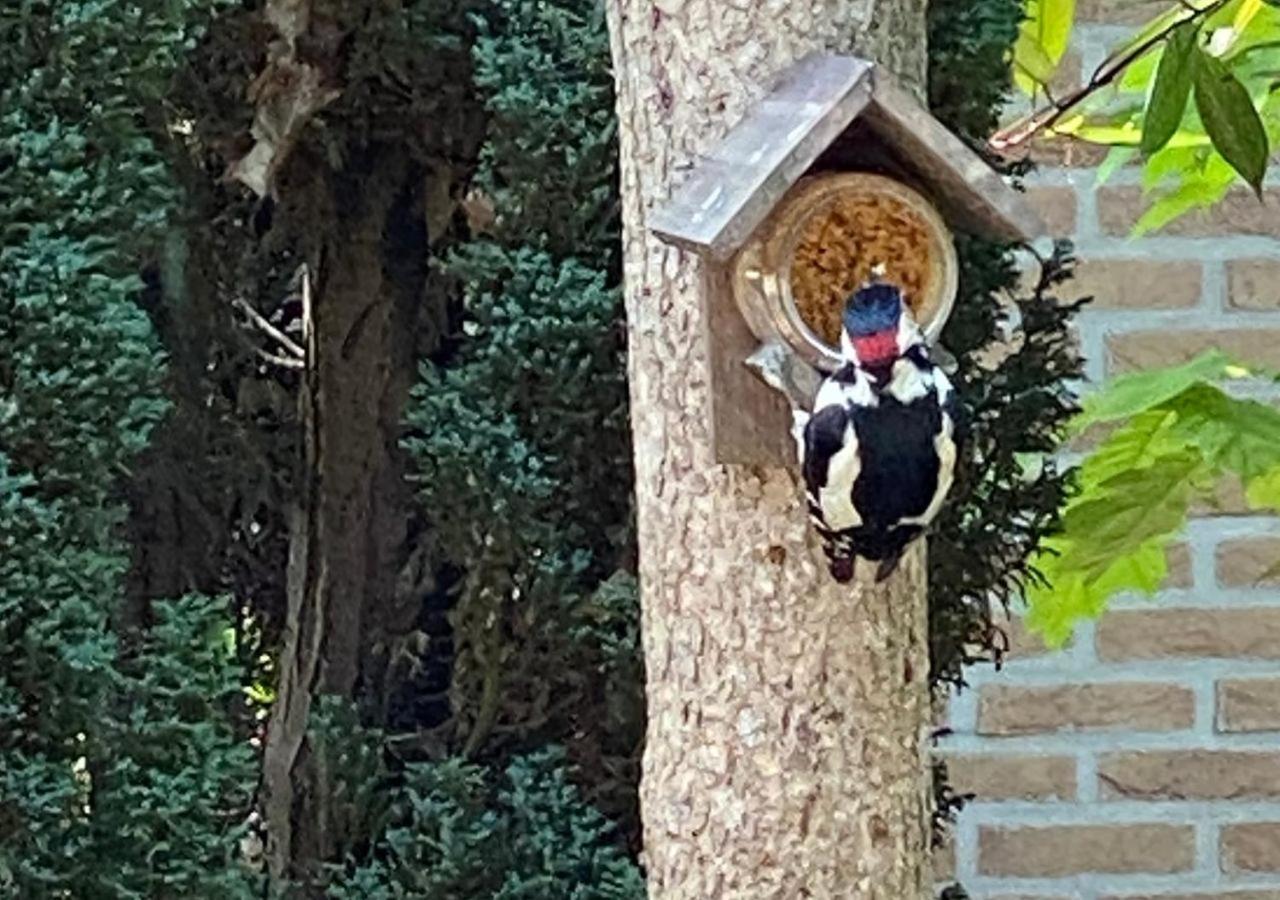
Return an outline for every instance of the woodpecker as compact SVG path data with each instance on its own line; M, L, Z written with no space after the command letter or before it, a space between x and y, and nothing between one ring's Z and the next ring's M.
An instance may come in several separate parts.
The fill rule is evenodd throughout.
M936 516L952 484L957 453L959 412L952 386L944 372L931 361L925 340L897 286L874 280L852 293L843 312L840 367L821 383L811 414L796 410L794 431L812 520L823 541L832 577L845 584L854 577L856 556L878 562L877 583L893 574L907 546L921 535Z

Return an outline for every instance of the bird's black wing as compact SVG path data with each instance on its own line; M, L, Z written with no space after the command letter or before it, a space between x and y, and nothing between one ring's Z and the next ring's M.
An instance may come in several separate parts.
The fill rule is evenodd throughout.
M804 434L805 450L802 472L805 483L810 518L822 541L832 574L839 581L846 582L852 578L854 570L854 552L851 540L847 534L831 527L826 518L822 506L822 490L827 487L832 458L845 447L850 419L850 411L842 404L832 404L816 411L807 423Z

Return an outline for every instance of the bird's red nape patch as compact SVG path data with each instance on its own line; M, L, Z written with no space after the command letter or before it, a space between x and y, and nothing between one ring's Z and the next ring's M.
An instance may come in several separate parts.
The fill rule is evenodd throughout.
M886 330L867 335L853 337L853 344L858 356L859 363L872 366L889 362L899 355L897 339L897 334L895 330Z

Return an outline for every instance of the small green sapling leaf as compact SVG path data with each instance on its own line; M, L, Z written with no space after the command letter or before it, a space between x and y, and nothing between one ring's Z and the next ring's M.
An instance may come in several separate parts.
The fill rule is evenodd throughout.
M1197 108L1214 147L1260 197L1269 154L1269 140L1263 123L1244 85L1221 61L1197 47L1193 52L1194 66L1194 91Z
M1143 154L1149 156L1164 147L1178 130L1191 92L1193 69L1193 52L1196 48L1198 30L1193 24L1182 24L1171 34L1161 58L1143 124L1141 147Z

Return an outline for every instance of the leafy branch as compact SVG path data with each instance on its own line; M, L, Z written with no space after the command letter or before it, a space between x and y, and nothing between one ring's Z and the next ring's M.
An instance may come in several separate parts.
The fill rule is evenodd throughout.
M1110 54L1095 70L1087 83L1058 99L1053 99L1047 86L1068 43L1060 36L1056 40L1063 48L1051 57L1042 44L1023 40L1014 50L1015 81L1022 81L1029 74L1034 79L1030 94L1043 91L1050 101L1030 114L999 130L988 141L990 147L997 152L1009 152L1059 123L1064 117L1117 80L1132 65L1182 29L1225 6L1231 0L1184 0L1180 5L1155 20L1119 49ZM1052 0L1029 0L1028 21L1047 19L1046 8ZM1027 59L1050 58L1053 64L1047 69ZM1074 0L1058 0L1060 10L1074 10ZM1069 40L1070 20L1068 16L1065 38ZM1060 21L1064 13L1060 11L1053 18ZM1060 25L1055 34L1061 33Z
M1077 140L1113 148L1098 174L1100 183L1141 153L1144 191L1154 198L1133 229L1135 236L1163 227L1178 216L1221 200L1239 178L1260 196L1271 151L1280 134L1280 74L1275 51L1280 45L1280 0L1180 0L1113 51L1082 87L1055 99L1047 86L1058 63L1025 28L1013 58L1014 78L1033 98L1043 93L1050 101L996 133L988 140L991 147L1004 153L1022 146L1036 136ZM1064 42L1062 17L1074 0L1027 0L1028 16L1044 18L1052 13L1056 25L1048 31L1055 52Z
M1085 401L1082 412L1072 421L1071 432L1077 436L1091 429L1114 429L1086 459L1079 472L1078 490L1063 512L1061 531L1044 542L1036 563L1039 576L1026 592L1029 627L1043 634L1050 645L1061 645L1079 620L1099 616L1114 596L1129 591L1152 596L1167 575L1166 547L1183 530L1194 503L1213 504L1215 487L1223 476L1237 476L1244 485L1250 508L1280 509L1280 411L1255 400L1235 398L1222 389L1223 383L1253 377L1257 374L1230 362L1220 351L1210 351L1185 365L1121 377Z

